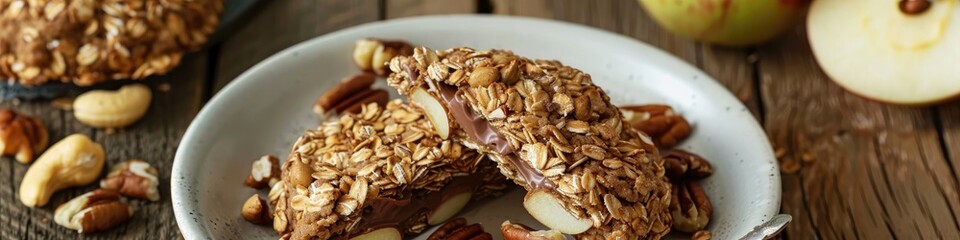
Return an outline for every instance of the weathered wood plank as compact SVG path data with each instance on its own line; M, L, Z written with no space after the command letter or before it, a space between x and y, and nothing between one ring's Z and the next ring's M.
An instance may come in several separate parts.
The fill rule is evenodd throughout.
M740 98L756 116L760 113L753 72L753 64L748 58L748 51L741 49L728 49L701 44L690 39L672 34L659 27L642 8L638 2L634 0L602 1L548 0L517 1L502 0L493 0L494 14L513 15L546 18L579 23L626 35L669 52L686 61L701 68Z
M168 75L152 77L144 81L154 89L153 101L147 115L139 122L121 131L109 134L102 130L95 130L75 120L71 112L52 107L49 101L30 101L17 104L13 101L3 102L0 106L9 107L21 112L42 118L51 135L51 144L74 132L88 135L105 148L107 162L102 175L106 174L114 164L131 159L144 159L160 169L160 189L162 198L159 202L131 201L136 210L134 218L117 228L101 233L87 234L83 237L99 239L173 239L180 236L173 213L169 189L170 177L174 153L181 137L194 115L199 111L207 66L207 54L199 53L186 58L182 65ZM21 164L9 157L2 157L0 163L0 193L0 233L0 239L72 239L81 235L53 223L53 212L56 207L76 196L97 188L99 183L67 189L56 193L46 207L33 209L25 207L20 201L17 193L23 176L30 165ZM166 83L172 87L166 92L158 91L157 85Z
M956 177L960 177L960 102L955 102L951 104L939 107L939 111L943 144L946 148L951 164L953 175ZM956 212L956 209L960 208L960 203L955 202L952 207ZM955 218L960 218L960 216L955 216Z
M761 113L762 108L758 94L758 88L755 74L757 58L756 54L752 50L744 49L733 49L702 44L700 46L701 53L699 67L704 71L722 84L742 102L750 109L756 119L762 123Z
M248 23L240 28L224 42L220 49L217 64L216 80L213 90L217 91L244 71L255 64L277 52L302 41L333 31L359 24L379 20L379 0L352 0L330 1L300 0L273 0L263 4L262 9L252 13Z
M500 0L492 0L493 10L493 14L509 15L513 15L552 19L558 19L556 12L553 7L554 4L559 4L554 0L532 0L522 1Z
M862 99L844 91L826 77L817 66L807 43L803 26L798 26L785 37L758 50L761 93L765 111L766 128L773 143L782 153L781 165L800 164L799 172L783 174L783 211L796 217L786 231L787 239L840 238L887 239L894 237L904 239L955 239L959 238L957 179L943 153L934 121L932 109L891 106Z
M494 14L527 16L547 18L583 24L626 35L660 48L665 50L693 64L697 64L697 45L694 41L670 34L660 28L645 13L637 1L626 0L610 1L543 0L526 1L493 0Z
M436 14L477 13L477 2L474 0L390 0L386 2L385 11L386 19L390 19L413 16Z

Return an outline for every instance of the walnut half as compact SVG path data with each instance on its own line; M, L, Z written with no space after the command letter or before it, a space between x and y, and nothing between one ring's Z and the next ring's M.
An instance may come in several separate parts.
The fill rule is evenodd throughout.
M0 152L5 155L15 155L15 159L20 162L26 164L31 163L36 155L46 148L49 138L47 130L41 120L37 118L24 115L10 109L0 110Z
M271 155L265 155L252 163L251 170L245 182L246 185L252 188L258 189L262 189L273 185L280 180L280 175L281 173L279 159Z

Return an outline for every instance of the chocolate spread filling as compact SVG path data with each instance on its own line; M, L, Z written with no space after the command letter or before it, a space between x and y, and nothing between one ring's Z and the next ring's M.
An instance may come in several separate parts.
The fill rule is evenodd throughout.
M516 170L528 185L529 189L548 188L553 188L552 182L545 180L544 176L526 162L519 159L514 148L510 144L508 140L497 131L479 114L468 109L464 100L458 95L455 87L443 84L437 89L440 94L441 101L443 101L462 130L480 143L491 147L509 161L512 165L516 166Z
M482 184L483 180L481 176L477 175L465 175L467 176L456 177L446 186L438 191L423 195L417 196L416 195L403 197L399 199L385 198L376 198L368 200L369 204L363 210L362 217L356 228L361 231L349 234L351 237L356 236L378 229L388 227L395 227L402 232L407 229L418 223L416 217L420 216L424 214L429 217L436 208L449 199L466 192L473 192Z
M491 147L509 161L512 165L516 166L516 170L528 185L529 190L541 188L555 188L552 182L545 180L543 175L516 155L515 150L510 144L509 141L498 132L479 114L473 111L468 110L467 104L457 93L457 89L453 86L446 85L441 83L439 87L432 84L428 81L429 87L434 88L440 93L441 101L443 101L460 127L471 137L483 144ZM402 66L409 79L416 80L419 76L419 72L414 68L408 65Z

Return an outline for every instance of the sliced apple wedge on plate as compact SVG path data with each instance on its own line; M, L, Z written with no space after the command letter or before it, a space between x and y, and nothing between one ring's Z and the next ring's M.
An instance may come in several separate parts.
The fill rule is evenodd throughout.
M858 95L883 102L911 105L925 105L939 103L960 97L960 5L958 0L818 0L813 2L808 14L807 27L810 44L814 54L822 69L836 82L844 88ZM921 8L915 7L926 4L930 6ZM900 1L912 2L906 5Z

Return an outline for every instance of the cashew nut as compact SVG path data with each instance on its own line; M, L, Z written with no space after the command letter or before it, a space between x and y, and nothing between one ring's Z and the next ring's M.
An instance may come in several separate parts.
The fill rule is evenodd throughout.
M129 125L135 122L144 116L151 102L151 92L149 88L142 84L134 84L125 86L116 91L98 90L89 91L77 97L73 104L74 114L77 119L82 122L93 127L110 128L121 128Z
M69 187L83 185L94 182L99 176L104 166L104 151L101 146L82 134L73 134L54 144L35 161L26 172L20 186L19 193L20 199L27 207L42 207L47 203L51 195L57 191Z

